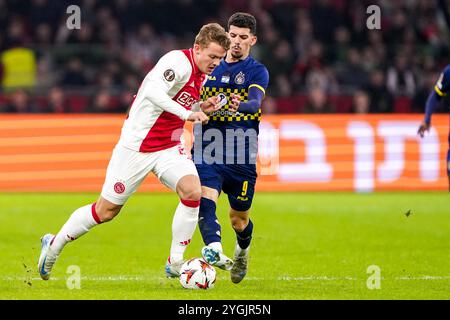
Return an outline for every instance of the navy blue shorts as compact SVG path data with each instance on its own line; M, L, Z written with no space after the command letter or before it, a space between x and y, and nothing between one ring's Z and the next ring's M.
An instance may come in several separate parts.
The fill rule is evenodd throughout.
M251 206L253 198L257 175L256 170L252 170L253 166L244 170L242 165L196 164L196 167L201 181L201 185L207 187L217 190L220 195L221 191L227 194L231 208L238 211L247 211Z

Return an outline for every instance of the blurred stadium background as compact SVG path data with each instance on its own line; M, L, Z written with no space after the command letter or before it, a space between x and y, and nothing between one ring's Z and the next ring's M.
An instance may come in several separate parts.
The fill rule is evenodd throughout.
M96 191L100 188L111 150L118 138L123 118L144 76L164 53L173 49L190 47L200 26L213 21L226 25L228 17L235 11L249 11L257 17L259 41L251 53L269 68L270 82L264 102L260 154L269 170L264 171L258 187L262 190L352 190L363 191L401 189L426 189L445 190L447 186L445 157L448 116L435 114L431 134L421 141L416 135L427 97L443 68L449 61L450 44L447 12L450 1L408 0L387 1L315 0L204 0L137 1L126 0L102 1L0 0L0 80L0 161L4 164L0 172L0 190L85 190ZM368 30L366 7L376 3L381 9L381 30ZM65 24L70 15L65 11L72 3L81 7L81 29L69 30ZM146 190L162 190L156 181L150 179ZM448 113L448 100L435 112ZM277 131L280 140L273 140L272 129Z

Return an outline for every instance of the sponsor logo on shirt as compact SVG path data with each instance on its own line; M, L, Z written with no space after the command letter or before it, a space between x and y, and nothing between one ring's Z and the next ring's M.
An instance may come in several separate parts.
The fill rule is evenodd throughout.
M229 83L230 80L230 76L228 75L223 75L221 79L221 82L224 83Z
M178 98L177 98L176 102L185 107L190 107L196 100L190 93L186 92L182 92Z

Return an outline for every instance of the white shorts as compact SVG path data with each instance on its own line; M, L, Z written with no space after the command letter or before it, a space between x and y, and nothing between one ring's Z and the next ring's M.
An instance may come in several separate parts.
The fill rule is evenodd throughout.
M183 177L187 175L193 175L198 176L196 168L192 160L189 159L180 145L167 149L149 153L144 153L129 149L120 145L115 147L107 169L105 181L102 189L101 196L105 199L117 205L123 205L127 200L139 187L149 172L153 172L164 185L175 191L178 181Z

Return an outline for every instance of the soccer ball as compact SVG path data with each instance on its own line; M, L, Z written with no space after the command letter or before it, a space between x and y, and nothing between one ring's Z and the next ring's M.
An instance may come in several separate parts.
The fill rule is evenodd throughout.
M181 268L180 273L179 279L181 284L184 288L191 289L208 289L213 288L216 280L216 271L214 267L210 265L201 258L192 258L184 263Z

